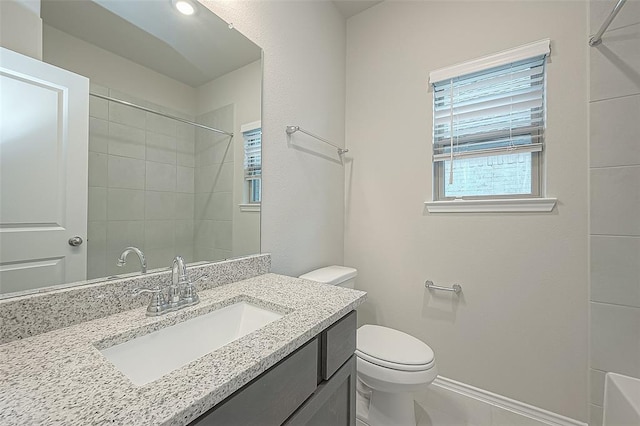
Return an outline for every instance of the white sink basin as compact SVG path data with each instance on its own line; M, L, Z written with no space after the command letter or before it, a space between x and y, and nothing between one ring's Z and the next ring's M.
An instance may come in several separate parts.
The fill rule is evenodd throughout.
M234 304L154 332L99 351L136 385L145 385L233 341L258 329L282 317L282 314L244 302L239 302Z

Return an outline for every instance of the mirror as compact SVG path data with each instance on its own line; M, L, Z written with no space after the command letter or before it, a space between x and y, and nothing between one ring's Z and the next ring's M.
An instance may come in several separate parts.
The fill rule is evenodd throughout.
M170 267L174 256L180 255L189 263L218 261L260 252L261 103L262 50L196 0L184 2L195 10L190 16L177 11L178 0L41 0L41 15L43 22L43 62L89 78L88 140L81 153L70 153L81 160L52 163L50 176L46 174L48 161L67 148L42 150L23 138L21 146L8 139L8 119L3 118L1 206L19 206L12 209L2 207L0 230L18 236L27 214L18 211L36 211L52 192L63 198L66 190L55 187L63 174L71 182L69 168L83 169L82 158L87 159L88 175L81 185L88 201L69 210L86 211L86 231L54 238L55 243L70 254L44 255L32 238L4 239L0 260L0 298L62 285L73 285L142 272L139 260L132 252L123 267L116 264L125 247L134 246L144 251L148 270ZM15 100L7 101L9 84L3 74L3 116L19 109ZM34 218L40 228L65 228L65 219L56 221ZM23 175L8 173L10 163L18 171L18 159L27 160ZM25 101L24 105L31 112L29 128L44 128ZM25 196L30 185L39 186L43 196ZM83 258L77 274L71 275L72 259ZM11 157L11 147L32 147ZM15 97L25 97L25 89L17 88ZM42 189L50 182L51 190Z

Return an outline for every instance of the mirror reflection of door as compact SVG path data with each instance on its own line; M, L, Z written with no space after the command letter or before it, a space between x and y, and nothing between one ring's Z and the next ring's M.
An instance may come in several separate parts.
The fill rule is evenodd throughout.
M0 47L0 85L2 92L0 104L0 260L0 294L86 279L86 244L82 244L87 236L87 162L88 98L89 82L87 78Z
M10 297L10 293L90 280L141 273L140 263L131 258L124 266L116 261L125 248L132 245L144 251L149 272L167 268L178 254L190 263L217 261L260 252L260 202L254 202L247 208L242 125L261 120L262 50L199 2L192 2L197 11L191 16L182 15L170 1L126 0L41 0L39 13L41 66L51 65L41 78L43 86L27 85L15 89L30 108L19 114L8 88L1 90L7 118L16 113L11 120L28 119L21 131L29 130L40 145L27 154L31 159L23 166L10 153L9 142L3 150L4 185L0 197L4 226L0 298ZM65 83L56 83L57 92L47 89L47 79L65 71L85 77L84 104L85 139L83 147L64 145L64 155L82 156L82 163L51 154L60 141L48 135L58 135L56 119L68 120L63 99L41 119L36 116L65 92ZM68 255L43 253L46 244L28 239L59 227L68 231L61 240ZM83 196L84 207L53 209L54 197ZM69 228L60 211L84 213L82 228ZM62 186L75 170L83 170L82 187L62 190ZM23 223L37 223L38 230L17 235ZM16 38L23 39L32 30L14 28ZM72 268L71 262L81 255L85 257L82 268ZM16 213L17 201L25 202L24 210ZM26 87L40 97L36 102ZM16 184L37 186L37 191ZM19 271L30 273L14 279Z

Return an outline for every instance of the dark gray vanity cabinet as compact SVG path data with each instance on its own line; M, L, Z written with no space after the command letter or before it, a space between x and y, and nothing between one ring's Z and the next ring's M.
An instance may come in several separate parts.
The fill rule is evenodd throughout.
M190 424L199 426L220 425L279 425L296 426L300 425L319 426L355 426L355 407L356 361L354 356L356 340L356 312L352 311L284 359Z

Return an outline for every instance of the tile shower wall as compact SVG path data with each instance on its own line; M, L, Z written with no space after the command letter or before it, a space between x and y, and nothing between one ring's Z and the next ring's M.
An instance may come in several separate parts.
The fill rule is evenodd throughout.
M116 266L116 259L126 246L136 246L145 251L149 269L168 266L176 253L191 262L194 258L193 235L194 231L195 157L194 153L196 134L193 126L112 102L92 97L90 101L88 241L88 279L140 270L138 262L132 259L123 269ZM118 98L188 119L193 118L95 84L91 85L92 92Z
M601 45L590 49L590 175L591 203L590 207L591 283L590 305L591 309L590 378L590 425L601 425L605 373L611 371L640 378L640 119L640 5L640 0L627 2L604 36ZM613 1L591 1L590 6L591 35L596 31L614 5Z
M218 260L232 257L233 178L234 162L233 139L228 136L197 128L195 140L195 205L194 228L195 232L194 253L194 260ZM233 105L228 105L198 116L197 122L219 129L233 129L234 123L234 112Z

